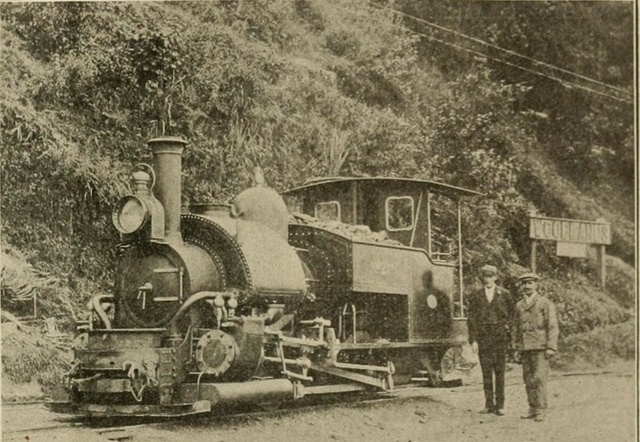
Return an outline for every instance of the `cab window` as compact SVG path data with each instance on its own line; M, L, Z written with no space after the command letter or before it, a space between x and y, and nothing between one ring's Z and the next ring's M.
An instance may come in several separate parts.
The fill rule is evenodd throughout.
M395 231L410 230L413 228L414 220L414 205L413 198L408 196L402 197L390 197L385 200L386 218L386 229L389 231Z
M323 202L315 204L314 216L320 220L327 221L341 221L341 217L340 204L336 201L332 201L328 202Z

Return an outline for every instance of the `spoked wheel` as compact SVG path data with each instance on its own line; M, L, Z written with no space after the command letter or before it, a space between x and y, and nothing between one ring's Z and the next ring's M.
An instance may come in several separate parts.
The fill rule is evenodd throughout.
M447 350L444 355L442 359L442 369L443 373L448 373L455 369L459 361L460 357L459 355L461 351L460 347L452 347Z

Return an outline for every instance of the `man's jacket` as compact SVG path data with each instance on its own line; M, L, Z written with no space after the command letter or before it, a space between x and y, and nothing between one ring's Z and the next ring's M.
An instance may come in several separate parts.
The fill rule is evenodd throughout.
M517 303L514 314L514 321L512 338L514 349L518 351L541 350L552 350L557 351L557 343L559 331L555 308L552 302L536 293L532 305L527 305L524 298Z
M467 306L467 310L469 343L478 342L493 338L502 339L508 335L508 330L512 321L513 303L512 298L509 292L501 287L496 286L491 304L487 299L484 288L474 292L470 295ZM495 331L497 326L505 333L498 336L489 336L490 330ZM488 325L490 324L494 325L489 330Z

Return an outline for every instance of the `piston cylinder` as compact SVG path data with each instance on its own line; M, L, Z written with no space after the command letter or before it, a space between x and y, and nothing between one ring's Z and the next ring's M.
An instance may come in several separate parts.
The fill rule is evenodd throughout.
M286 379L273 379L267 380L233 383L220 383L212 385L211 394L212 392L211 403L216 406L246 403L257 403L283 401L292 401L294 398L294 388L292 383Z

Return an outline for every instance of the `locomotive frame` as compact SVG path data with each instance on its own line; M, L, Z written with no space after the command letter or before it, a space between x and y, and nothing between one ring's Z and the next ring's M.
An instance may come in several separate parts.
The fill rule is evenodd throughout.
M294 400L310 395L372 390L386 392L425 374L434 387L442 383L442 358L447 350L466 342L466 323L462 311L462 297L460 199L480 193L432 181L395 178L321 178L279 195L257 174L256 185L240 193L229 205L193 205L187 213L181 213L181 159L185 141L171 136L150 140L154 166L138 165L132 173L133 194L124 197L116 206L112 219L123 240L118 247L119 262L114 295L94 295L86 347L75 350L75 361L50 406L54 411L93 416L173 416L209 412L238 403L259 404ZM453 202L457 216L457 264L438 259L432 229L432 201L437 195ZM303 215L292 216L283 198L300 204ZM320 223L310 217L320 214Z

